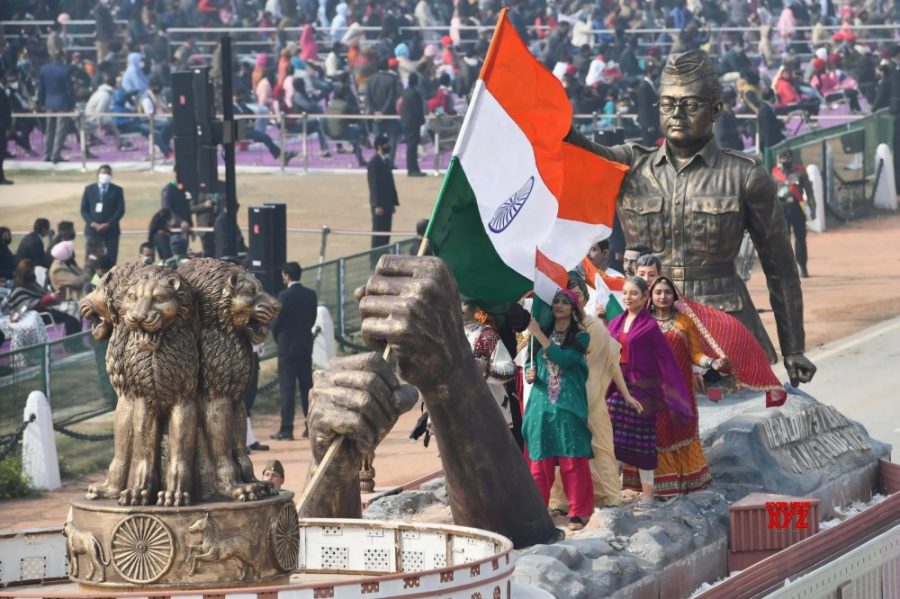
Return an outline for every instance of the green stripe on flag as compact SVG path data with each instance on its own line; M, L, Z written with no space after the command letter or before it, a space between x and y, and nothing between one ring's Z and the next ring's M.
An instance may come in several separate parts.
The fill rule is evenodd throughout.
M435 255L444 260L451 268L462 296L489 312L500 311L503 305L519 299L534 287L532 282L505 264L496 251L484 228L478 208L476 198L458 158L454 156L446 173L440 194L425 235Z
M605 310L607 322L624 312L624 309L616 299L615 295L610 294L607 302L605 306Z

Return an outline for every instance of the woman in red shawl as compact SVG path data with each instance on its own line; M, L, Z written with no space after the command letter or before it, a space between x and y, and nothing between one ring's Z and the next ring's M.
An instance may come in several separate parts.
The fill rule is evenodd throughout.
M670 347L655 320L645 307L648 296L648 283L639 277L628 277L623 287L623 303L626 310L609 323L609 332L622 346L620 361L627 386L632 395L643 407L641 414L628 404L618 390L611 387L606 398L613 429L614 450L617 460L639 469L642 493L639 506L652 504L654 491L654 471L658 463L656 425L657 415L665 411L675 426L689 426L697 420L692 406L690 393Z
M649 286L650 300L648 308L664 335L672 351L691 399L691 407L694 419L683 426L675 425L667 412L663 411L656 418L656 436L658 460L654 477L654 492L656 496L666 498L702 489L710 483L711 477L706 459L701 446L697 416L697 403L693 388L693 365L720 370L730 367L730 361L726 358L714 358L706 355L700 332L689 317L676 309L675 304L680 298L675 286L668 277L660 276ZM625 467L623 474L623 488L641 489L639 476L635 468Z

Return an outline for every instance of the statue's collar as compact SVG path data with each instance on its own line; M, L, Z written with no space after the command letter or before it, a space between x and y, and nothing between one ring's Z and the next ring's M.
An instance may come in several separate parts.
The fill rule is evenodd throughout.
M694 162L698 157L708 166L713 168L716 164L721 151L714 134L700 151L695 154L691 159L687 161L682 169ZM669 152L668 142L664 142L657 150L653 163L657 166L661 165L665 160L674 165Z

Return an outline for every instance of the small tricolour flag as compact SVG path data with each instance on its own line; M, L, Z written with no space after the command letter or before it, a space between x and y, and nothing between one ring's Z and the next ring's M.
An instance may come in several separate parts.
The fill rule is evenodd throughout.
M605 311L606 320L610 320L624 311L621 301L624 278L616 277L608 277L601 274L597 273L594 280L594 290L592 290L591 301L596 306L602 306Z
M563 141L572 123L572 109L561 83L531 55L502 10L426 234L433 251L453 269L461 295L487 309L516 300L533 288L537 297L549 302L557 289L566 286L568 273L586 254L593 239L610 233L619 188L628 168Z

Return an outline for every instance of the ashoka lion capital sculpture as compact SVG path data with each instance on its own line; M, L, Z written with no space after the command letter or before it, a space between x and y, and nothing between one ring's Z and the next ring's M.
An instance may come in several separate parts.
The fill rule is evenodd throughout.
M66 526L70 548L73 578L85 584L120 587L189 587L238 585L248 576L258 581L284 579L295 567L300 527L289 491L277 493L269 482L256 480L246 447L246 413L241 399L250 381L252 344L264 341L269 323L277 316L281 305L263 290L258 281L239 266L212 259L191 260L176 271L165 267L126 264L114 267L81 303L82 316L93 320L92 333L96 340L109 340L105 364L117 396L114 454L105 482L88 488L87 501L75 501ZM88 561L89 571L83 579L77 566L79 557Z

